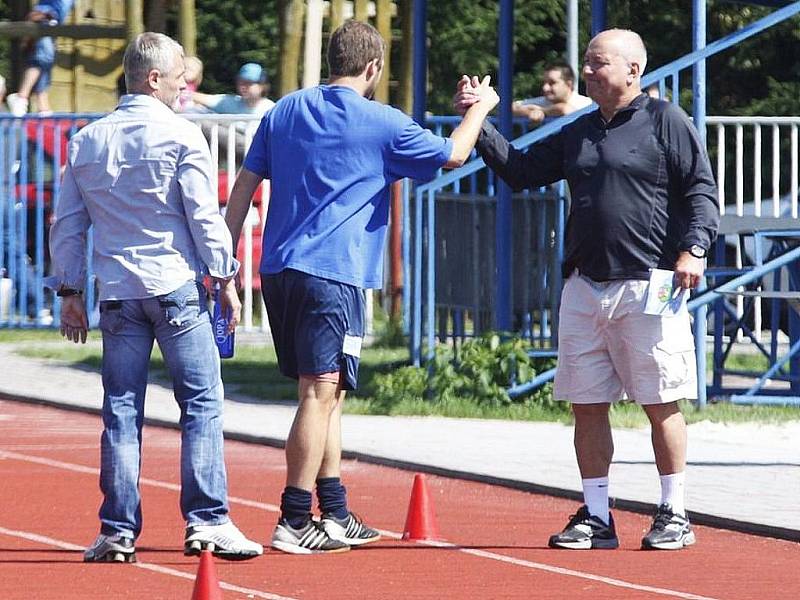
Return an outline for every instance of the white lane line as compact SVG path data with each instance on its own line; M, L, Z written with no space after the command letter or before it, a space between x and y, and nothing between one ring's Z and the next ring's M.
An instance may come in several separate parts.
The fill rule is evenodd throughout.
M71 543L34 533L10 529L0 526L0 534L23 539L30 541L71 551L83 551L84 548ZM226 590L247 595L250 597L261 598L268 600L295 600L297 599L239 586L222 581L219 581L220 588ZM128 563L132 566L162 574L190 580L194 580L196 575L178 570L147 562Z
M85 466L41 457L33 456L5 450L0 450L0 458L7 458L34 463L69 471L87 474L91 474L99 476L100 471L99 468ZM238 504L271 512L280 512L278 505L259 502L233 496L229 496L229 502ZM140 478L140 484L163 489L180 492L180 485L178 484L146 478Z
M596 581L622 588L648 592L691 600L718 600L714 598L689 593L637 584L607 577L526 560L477 549L465 548L446 541L424 540L418 540L414 543L430 546L450 549L474 556L511 564L531 569ZM379 533L383 536L398 540L402 539L402 535L391 531L378 529Z
M718 600L713 598L684 592L655 587L646 586L584 572L567 569L542 563L538 563L481 550L466 548L447 542L431 541L419 541L420 544L453 549L466 554L482 558L493 560L527 568L590 580L622 588L681 598L688 600ZM41 464L83 473L99 474L99 469L80 465L0 450L0 458L4 457ZM279 506L230 496L228 502L263 510L270 512L279 512ZM150 479L142 478L141 483L152 486L176 491L180 491L180 485ZM402 535L396 532L385 530L378 530L382 535L394 539L401 539Z

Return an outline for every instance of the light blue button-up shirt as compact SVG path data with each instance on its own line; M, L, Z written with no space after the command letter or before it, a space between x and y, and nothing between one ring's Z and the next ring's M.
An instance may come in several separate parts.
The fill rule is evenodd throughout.
M230 278L240 267L234 256L230 234L219 211L209 147L199 128L177 115L163 103L147 95L123 95L117 109L109 115L85 127L71 139L56 217L50 233L50 245L54 274L51 286L83 289L85 280L87 230L93 225L93 267L98 280L100 300L139 299L170 293L188 281L201 279L206 273L219 278Z

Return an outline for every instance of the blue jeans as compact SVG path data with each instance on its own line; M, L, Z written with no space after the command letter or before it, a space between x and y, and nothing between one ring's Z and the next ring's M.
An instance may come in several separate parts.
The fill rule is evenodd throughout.
M228 521L227 482L223 451L222 414L223 391L218 353L213 338L203 285L190 281L171 293L153 298L102 302L100 321L103 343L102 375L104 390L100 486L105 498L99 512L102 533L137 538L142 528L141 499L138 487L141 463L141 450L145 395L151 350L157 340L172 380L175 398L180 408L181 442L181 483L180 506L187 525L224 523Z

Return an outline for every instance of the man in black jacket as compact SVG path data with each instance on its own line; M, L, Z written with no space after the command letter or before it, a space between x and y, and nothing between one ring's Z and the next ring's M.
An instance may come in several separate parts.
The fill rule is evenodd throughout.
M678 107L642 93L640 79L648 57L640 36L629 30L607 30L592 39L585 54L583 69L587 93L599 107L523 152L514 148L486 121L475 148L495 172L515 190L539 187L565 178L570 185L571 205L566 233L563 272L566 281L561 300L558 367L554 390L555 398L571 402L575 418L575 448L586 501L561 532L550 537L550 547L579 549L619 547L614 522L608 510L608 474L614 448L608 416L610 404L626 396L642 405L652 426L652 441L663 492L651 531L641 540L643 549L678 549L696 542L684 508L684 476L686 460L686 425L677 400L696 398L697 387L693 340L686 308L652 315L651 303L667 302L674 293L696 287L704 273L704 258L715 236L719 220L716 187L705 150L691 122ZM474 102L474 79L462 77L454 101L460 112Z

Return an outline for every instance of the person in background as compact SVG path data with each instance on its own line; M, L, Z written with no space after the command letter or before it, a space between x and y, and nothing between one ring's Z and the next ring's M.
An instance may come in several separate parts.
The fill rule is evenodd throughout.
M197 91L202 82L203 76L203 63L197 56L186 56L185 61L186 70L185 74L186 88L181 93L178 112L194 112L199 108L193 100L193 96Z
M515 190L534 189L566 178L572 198L565 239L557 369L553 393L555 399L570 402L575 417L574 443L585 501L561 532L550 536L550 547L570 549L615 549L620 544L609 508L609 472L614 450L609 417L610 405L626 396L642 406L651 424L651 438L662 491L650 531L640 540L643 549L677 550L696 542L685 508L685 482L687 427L677 401L697 398L695 347L687 309L664 315L645 312L648 298L659 298L665 286L655 269L673 271L667 289L681 288L684 293L698 285L704 273L706 254L716 236L719 220L717 189L706 150L689 118L676 105L650 97L640 89L648 54L639 35L628 30L611 29L600 33L591 40L585 53L583 71L587 92L598 107L523 151L516 149L486 121L475 147L488 166ZM477 78L462 78L454 101L461 113L480 100L475 93Z
M568 114L590 105L593 100L578 93L575 73L569 64L560 61L547 64L544 70L542 89L542 96L516 101L512 105L512 112L514 116L527 118L532 123L538 125L548 119Z
M135 542L143 527L139 484L144 407L151 350L157 340L171 378L180 413L181 439L181 511L186 524L183 553L193 556L208 548L222 558L243 559L261 555L263 546L247 539L230 520L222 427L223 390L219 355L214 341L203 280L206 274L219 285L222 309L231 309L230 331L238 324L241 307L234 281L239 265L233 254L230 234L219 212L209 148L199 129L173 112L185 86L183 48L164 34L145 32L129 43L123 61L127 90L113 113L84 127L69 142L66 168L50 240L54 274L47 282L62 300L60 333L75 343L86 341L88 325L82 292L86 283L86 241L89 228L93 228L93 261L99 292L103 390L100 485L104 498L100 510L100 533L84 554L85 562L135 561Z
M48 91L51 85L52 70L55 63L56 52L54 39L49 36L43 36L28 44L30 48L26 54L25 61L26 65L19 88L16 93L8 94L7 101L10 112L15 116L23 116L29 111L30 97L35 94L39 114L52 114ZM42 0L36 4L27 16L26 20L37 23L51 25L57 25L63 23L73 6L75 0Z
M227 114L255 114L261 116L274 106L274 102L265 96L269 93L269 82L265 69L256 63L246 63L239 69L236 79L236 94L208 94L196 92L191 95L195 104L205 107L216 113Z
M281 373L298 381L298 407L286 444L287 476L281 500L281 513L272 538L272 547L288 553L338 552L380 539L380 534L351 513L341 475L341 414L346 390L356 389L365 317L365 289L380 288L392 182L407 177L426 180L435 176L439 168L460 166L468 158L483 120L499 100L487 76L478 89L479 99L448 139L435 135L398 110L372 100L383 72L385 44L377 30L367 23L348 21L332 34L328 48L329 83L294 92L282 98L262 120L230 196L226 217L234 241L238 240L254 192L263 179L271 179L273 190L264 232L261 268L262 288ZM311 518L312 494L315 486L321 514L320 521Z

